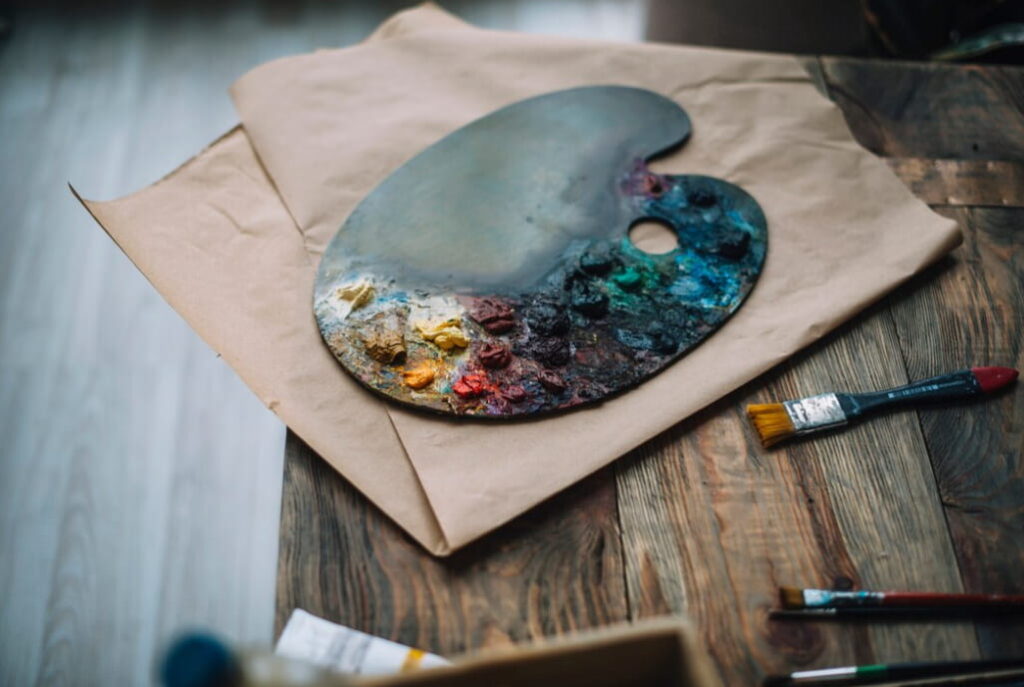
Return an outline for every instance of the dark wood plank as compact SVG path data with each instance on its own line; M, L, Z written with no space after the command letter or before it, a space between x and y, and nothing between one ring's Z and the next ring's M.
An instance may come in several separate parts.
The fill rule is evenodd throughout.
M985 160L965 160L914 158L886 158L888 165L914 193L925 202L932 205L1024 207L1024 163L1007 161Z
M597 473L494 533L446 559L433 559L292 434L288 435L281 521L276 627L278 633L295 606L348 626L445 655L529 640L626 620L627 612L614 480L610 468Z
M746 403L801 397L833 389L869 389L904 383L906 379L892 318L884 307L875 308L765 379L752 384L678 426L617 467L628 590L634 618L671 612L691 615L727 684L752 684L766 672L787 672L807 666L974 656L978 650L969 624L947 625L922 632L920 626L858 626L768 622L779 585L829 586L838 575L850 578L860 586L959 590L961 580L917 419L913 413L893 414L833 435L822 435L769 452L762 449L741 410Z
M1024 67L966 66L890 62L824 57L821 63L831 96L841 107L856 138L868 149L882 156L938 158L965 160L1001 160L1024 161Z
M938 486L955 545L965 587L970 591L1024 593L1024 457L1024 383L1006 393L971 405L920 411L921 424L933 461ZM965 229L965 244L956 253L952 266L934 277L933 281L894 305L893 313L909 373L916 378L973 365L1003 365L1024 369L1024 209L971 208L943 211L959 220ZM980 643L991 655L1024 654L1024 624L1000 624L979 628Z
M932 204L1017 205L1024 188L1021 174L1024 146L1024 72L1021 68L894 65L824 58L820 64L831 94L843 108L852 129L862 143L883 155L954 158L947 160L899 160L890 163L915 192ZM972 207L945 211L960 220L965 230L965 245L933 282L892 307L909 375L919 377L974 364L1021 365L1021 316L1024 311L1024 253L1020 225L1024 217L1019 210ZM1024 560L1024 482L1022 462L1021 391L1007 399L919 414L966 589L974 591L1020 591L1019 571ZM979 627L980 643L988 655L1024 651L1021 627L1003 623L996 627Z

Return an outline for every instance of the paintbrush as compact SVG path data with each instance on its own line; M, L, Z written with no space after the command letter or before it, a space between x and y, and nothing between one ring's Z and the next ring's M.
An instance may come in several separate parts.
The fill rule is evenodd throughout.
M780 599L784 609L825 609L848 608L939 609L955 607L977 609L990 608L1000 610L1007 610L1012 607L1024 611L1024 595L949 593L891 591L853 591L818 589L803 589L785 586L780 588Z
M800 671L785 675L767 676L763 683L767 687L780 687L801 685L808 687L815 685L858 685L896 681L915 680L920 678L965 676L971 674L1013 670L1024 667L1024 658L988 660L920 662L848 666L815 670Z
M787 610L769 610L768 618L775 621L846 622L881 623L946 622L963 622L973 620L983 620L987 622L1003 622L1019 624L1024 613L1024 607L1014 606L950 606L946 607L848 607Z
M748 405L747 412L760 436L763 446L769 447L788 438L843 426L867 413L895 406L924 402L970 399L992 393L1012 383L1018 376L1017 370L1003 367L976 367L935 377L890 390L857 394L845 393L829 393L781 403L757 404Z

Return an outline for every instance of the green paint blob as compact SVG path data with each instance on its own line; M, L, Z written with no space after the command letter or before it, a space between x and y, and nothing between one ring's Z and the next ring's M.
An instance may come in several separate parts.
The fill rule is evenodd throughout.
M612 277L612 281L621 288L627 290L631 290L639 286L642 280L642 276L639 271L632 267L630 267L616 273Z

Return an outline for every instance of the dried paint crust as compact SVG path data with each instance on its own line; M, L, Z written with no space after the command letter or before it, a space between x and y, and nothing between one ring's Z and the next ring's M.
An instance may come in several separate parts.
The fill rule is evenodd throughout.
M733 184L706 176L655 174L645 161L687 139L690 120L677 104L649 91L622 87L587 87L552 93L508 106L455 132L397 169L360 204L330 244L318 271L313 307L324 339L342 366L366 387L402 404L445 414L496 419L538 415L594 403L632 387L667 366L719 327L741 304L756 280L765 259L767 231L764 214L751 196ZM675 229L680 245L668 253L653 256L636 248L627 237L630 225L645 219L656 219Z
M679 232L680 248L657 256L639 251L624 234L618 241L593 241L581 247L549 274L541 289L527 293L494 292L474 296L398 288L393 282L371 274L348 276L348 293L374 292L374 298L338 318L338 295L316 302L317 320L334 355L362 384L394 400L441 413L498 418L538 414L594 402L631 387L665 367L715 330L740 304L759 273L765 250L765 221L757 204L740 188L710 177L657 175L638 162L621 186L636 199L639 216L657 218L685 228ZM401 340L404 354L397 359L373 354L372 342L380 340L381 322L392 322L391 341ZM426 370L432 371L429 383L422 384Z

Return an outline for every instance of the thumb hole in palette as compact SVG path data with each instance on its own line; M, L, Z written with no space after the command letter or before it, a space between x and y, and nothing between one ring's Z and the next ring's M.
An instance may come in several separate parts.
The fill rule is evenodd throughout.
M644 218L631 226L628 233L629 239L633 246L645 253L653 255L661 255L671 252L679 247L678 237L674 229L666 222L653 218Z

